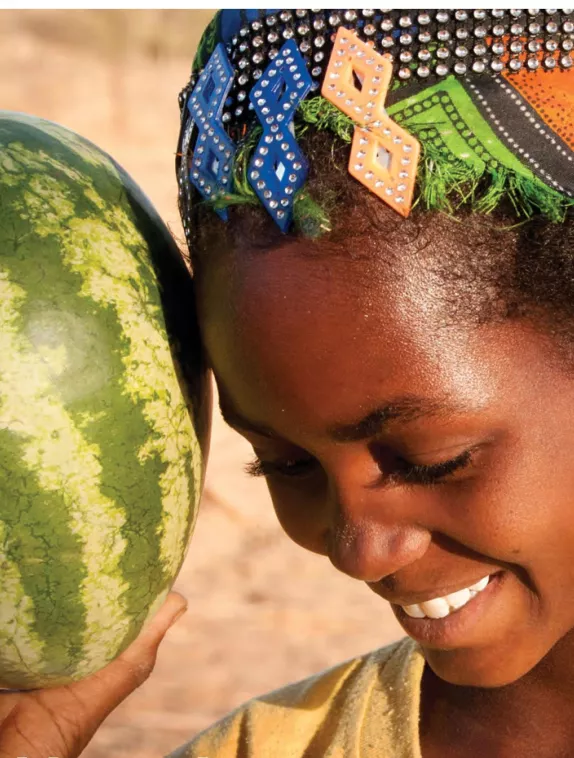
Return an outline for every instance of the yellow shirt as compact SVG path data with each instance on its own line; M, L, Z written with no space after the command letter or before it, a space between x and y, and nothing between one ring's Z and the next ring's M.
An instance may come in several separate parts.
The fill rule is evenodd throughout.
M249 701L197 736L194 740L172 753L168 758L421 758L419 738L419 712L421 680L424 666L424 657L414 642L407 637L399 642L345 662L300 682L285 687Z

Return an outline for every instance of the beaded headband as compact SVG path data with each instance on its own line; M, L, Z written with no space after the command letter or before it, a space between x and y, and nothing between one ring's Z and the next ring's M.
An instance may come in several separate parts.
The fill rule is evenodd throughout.
M470 203L476 211L489 212L506 196L514 203L518 217L541 212L559 222L574 199L574 10L348 10L222 11L212 20L201 41L190 82L180 95L181 125L177 163L181 213L188 241L191 205L200 195L226 221L230 204L261 203L284 233L289 231L304 197L309 164L297 137L306 128L329 130L350 145L349 168L351 175L404 217L415 203L452 212L458 203Z

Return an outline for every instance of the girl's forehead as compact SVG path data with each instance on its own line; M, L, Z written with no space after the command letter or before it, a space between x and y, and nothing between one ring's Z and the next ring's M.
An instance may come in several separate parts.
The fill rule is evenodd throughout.
M219 266L206 266L200 285L203 310L229 312L244 328L250 324L266 326L277 331L303 328L311 335L342 327L360 333L365 346L372 339L380 341L381 331L398 339L397 326L401 324L412 334L416 331L420 336L439 327L444 331L447 321L444 311L444 280L431 262L445 238L425 243L424 259L406 246L394 250L384 243L373 239L352 237L338 249L310 250L305 240L298 240L261 254L256 252L247 254L241 250L230 251Z
M332 400L348 407L342 417L354 417L359 407L396 394L449 395L476 403L502 391L497 367L526 353L509 348L518 344L521 336L510 323L499 331L493 328L479 331L444 325L437 293L426 276L415 274L384 281L365 277L358 266L294 257L289 253L274 253L234 268L233 277L222 271L202 297L207 306L202 320L207 347L217 376L229 394L256 408L265 397L314 413L323 407L325 419L333 415ZM519 371L514 379L505 378L507 385L519 379Z

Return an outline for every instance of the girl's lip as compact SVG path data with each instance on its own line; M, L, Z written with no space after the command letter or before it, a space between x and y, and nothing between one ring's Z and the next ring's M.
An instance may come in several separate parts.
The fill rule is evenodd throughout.
M474 632L481 619L498 596L505 583L507 572L497 572L491 576L488 585L463 607L441 619L413 618L407 615L401 606L392 604L393 611L399 622L408 635L423 645L443 650L464 647L470 643L470 634Z

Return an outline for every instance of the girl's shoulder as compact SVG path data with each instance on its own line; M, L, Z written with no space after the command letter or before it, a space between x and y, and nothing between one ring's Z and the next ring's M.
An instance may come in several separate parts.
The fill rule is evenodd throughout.
M386 755L396 758L420 758L418 739L418 722L421 678L424 660L415 643L408 638L351 659L299 682L294 683L248 701L171 755L170 758L241 758L248 756L280 758L300 758L311 756L321 756L353 758Z

